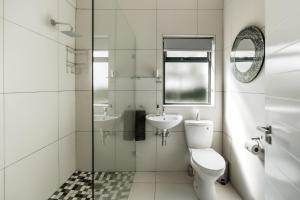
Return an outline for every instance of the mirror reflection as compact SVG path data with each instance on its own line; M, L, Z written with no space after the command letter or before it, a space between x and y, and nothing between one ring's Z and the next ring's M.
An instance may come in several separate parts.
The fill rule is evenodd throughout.
M252 82L250 81L254 80L259 73L263 65L264 61L265 44L264 43L264 36L262 32L259 28L254 26L250 26L240 31L235 40L232 48L231 55L231 61L233 64L233 69L232 71L235 78L239 81L245 83Z

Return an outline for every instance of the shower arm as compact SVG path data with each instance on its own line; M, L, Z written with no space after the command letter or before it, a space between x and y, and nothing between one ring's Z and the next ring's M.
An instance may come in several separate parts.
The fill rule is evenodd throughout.
M73 31L74 29L72 25L68 23L55 21L54 19L50 19L50 21L51 25L55 26L58 25L62 25L69 26L70 27L70 31Z

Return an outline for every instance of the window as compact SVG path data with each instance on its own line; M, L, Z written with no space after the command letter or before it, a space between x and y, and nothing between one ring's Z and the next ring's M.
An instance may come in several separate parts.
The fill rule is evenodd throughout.
M163 41L164 49L164 81L163 100L164 105L213 105L213 94L214 80L213 73L214 41L212 37L165 37Z

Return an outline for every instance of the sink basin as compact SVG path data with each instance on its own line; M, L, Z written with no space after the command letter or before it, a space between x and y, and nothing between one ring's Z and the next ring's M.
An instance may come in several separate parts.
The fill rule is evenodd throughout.
M94 124L95 128L99 128L104 129L111 128L114 124L121 116L120 114L115 114L117 115L94 115Z
M156 115L150 114L146 116L147 121L154 127L163 130L172 128L176 126L181 122L183 118L181 115L177 114L167 114L164 116L160 115Z

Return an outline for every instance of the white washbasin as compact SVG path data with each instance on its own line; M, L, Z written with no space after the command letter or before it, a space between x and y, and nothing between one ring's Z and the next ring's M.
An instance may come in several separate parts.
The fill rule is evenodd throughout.
M165 116L161 115L158 115L150 114L146 116L147 121L153 126L156 128L163 130L172 128L176 126L181 122L183 118L181 115L177 114L166 114Z
M94 115L94 127L96 128L100 128L104 129L112 127L117 120L120 119L121 115L120 114L116 114L114 115Z

